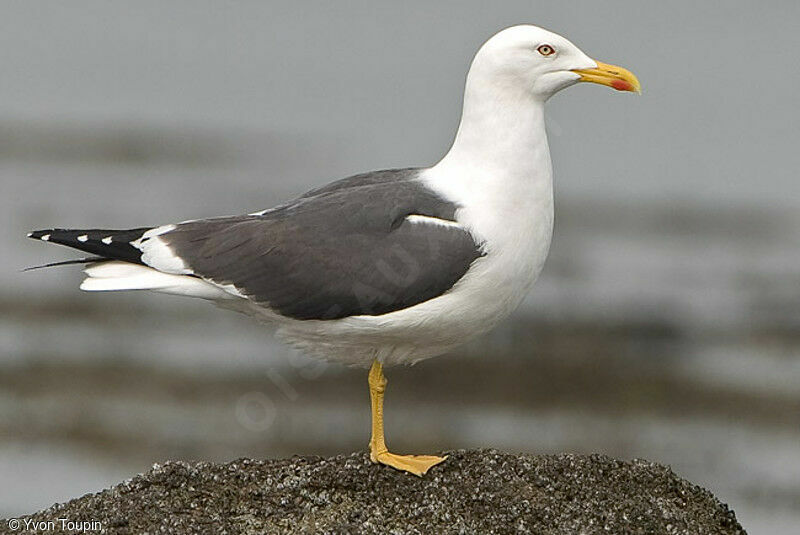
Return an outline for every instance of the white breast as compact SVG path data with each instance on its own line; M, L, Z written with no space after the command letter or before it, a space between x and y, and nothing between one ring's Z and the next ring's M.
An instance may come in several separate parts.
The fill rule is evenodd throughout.
M450 165L432 168L423 173L422 180L442 195L462 206L456 213L456 221L483 244L485 255L474 262L468 272L446 294L406 309L378 316L356 316L334 321L282 321L277 334L301 349L320 357L350 364L367 366L375 357L387 364L409 363L442 354L491 329L517 307L540 272L549 249L553 225L553 198L549 157L536 167L542 174L515 174L503 176L475 176L476 169L457 168ZM473 187L461 187L466 183Z

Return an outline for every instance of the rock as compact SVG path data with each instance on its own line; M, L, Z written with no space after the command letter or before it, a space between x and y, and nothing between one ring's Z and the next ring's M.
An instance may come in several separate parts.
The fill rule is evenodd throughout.
M513 455L491 450L448 451L449 459L420 478L371 464L364 452L330 458L302 457L280 460L257 460L243 459L224 464L196 462L170 462L155 465L150 471L97 494L87 495L24 518L42 521L66 517L71 521L99 521L105 534L174 533L253 534L257 533L436 534L442 533L627 534L745 534L732 511L709 492L678 477L667 467L642 460L622 461L599 455Z

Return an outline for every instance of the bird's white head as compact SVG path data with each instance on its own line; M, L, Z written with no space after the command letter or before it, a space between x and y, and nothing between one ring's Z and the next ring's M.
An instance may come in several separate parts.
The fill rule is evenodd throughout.
M466 189L478 196L497 191L496 181L503 176L504 189L511 195L526 195L532 182L539 183L546 190L551 191L552 170L544 120L544 102L558 91L581 81L597 83L622 91L640 92L640 86L636 77L627 69L595 61L564 37L533 25L519 25L502 30L484 43L475 56L467 76L461 121L452 146L443 158L432 170L431 178L441 185L450 180L453 191L449 194L455 199ZM550 198L552 194L541 190L540 199Z
M498 91L507 91L529 96L542 101L546 100L558 91L581 81L598 83L622 91L640 92L640 83L631 72L623 68L599 62L591 58L564 37L539 27L531 25L519 25L502 30L491 38L480 48L473 61L469 75L470 82Z

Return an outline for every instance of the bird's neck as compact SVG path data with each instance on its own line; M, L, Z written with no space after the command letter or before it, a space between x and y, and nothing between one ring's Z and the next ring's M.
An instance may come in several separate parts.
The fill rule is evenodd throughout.
M430 179L439 190L454 192L453 197L474 196L476 201L487 201L486 196L501 195L507 197L552 196L552 170L544 119L544 103L533 99L529 94L509 88L501 88L480 84L468 79L461 121L452 147L439 163L430 169Z
M461 122L452 147L442 160L423 174L422 178L433 189L459 205L456 215L458 223L464 225L482 244L487 255L479 273L486 287L502 296L508 311L517 305L527 287L537 278L548 252L553 230L553 197L552 170L544 123L543 103L531 101L529 95L516 95L509 91L491 91L484 88L471 88L468 82Z

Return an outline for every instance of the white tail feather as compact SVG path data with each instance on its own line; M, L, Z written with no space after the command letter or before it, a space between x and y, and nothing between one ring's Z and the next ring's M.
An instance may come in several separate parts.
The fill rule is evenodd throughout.
M88 277L80 284L80 289L86 291L104 291L149 290L164 293L215 300L226 299L234 299L238 297L222 287L196 277L164 273L146 266L120 261L108 261L91 265L84 270Z

